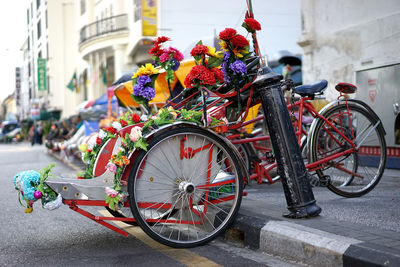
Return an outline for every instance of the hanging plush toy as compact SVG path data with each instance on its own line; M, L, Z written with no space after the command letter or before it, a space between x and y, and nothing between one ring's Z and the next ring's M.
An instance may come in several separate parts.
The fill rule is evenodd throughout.
M61 197L56 194L45 182L50 174L51 169L56 165L54 163L39 171L38 172L33 170L25 171L21 172L14 176L13 181L15 189L19 192L19 196L20 204L24 206L22 203L21 199L26 202L26 206L25 213L31 213L33 210L33 204L36 200L41 199L43 208L54 209L61 205Z

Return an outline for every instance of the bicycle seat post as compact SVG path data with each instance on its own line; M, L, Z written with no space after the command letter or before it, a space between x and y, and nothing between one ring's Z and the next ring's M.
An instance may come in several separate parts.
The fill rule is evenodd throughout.
M278 166L278 173L280 176L285 195L289 213L284 213L282 216L292 218L302 218L316 216L321 212L321 209L316 203L308 177L308 173L305 167L290 118L286 103L280 85L281 75L274 73L269 67L259 68L258 76L253 84L255 89L259 91L262 101L262 105L264 114L270 135L273 148Z

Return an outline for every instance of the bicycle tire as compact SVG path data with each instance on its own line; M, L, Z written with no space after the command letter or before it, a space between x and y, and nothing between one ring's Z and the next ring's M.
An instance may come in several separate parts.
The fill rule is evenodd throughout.
M249 146L250 145L246 143L242 143L240 144L235 144L235 148L236 147L244 162L245 166L249 172L250 174L252 170L251 155Z
M172 129L155 136L150 140L147 152L142 150L137 155L133 164L128 184L129 199L132 212L142 230L152 238L165 245L177 248L192 247L205 244L224 232L227 227L232 223L238 211L241 201L243 186L240 161L232 150L222 139L206 130L196 127L188 126ZM162 217L158 216L165 211L167 215ZM154 219L153 213L155 213L158 219ZM167 213L173 209L175 212Z
M360 149L379 146L375 150L378 155L374 158L379 161L373 166L369 163L365 161L365 157L358 149L352 153L327 162L324 168L315 171L320 179L326 179L327 175L330 177L327 186L330 191L341 196L350 198L355 197L359 197L371 191L379 182L383 174L386 162L386 145L383 128L382 124L364 108L358 105L352 104L348 104L348 113L346 104L338 104L321 114L337 128L357 146L360 142L362 145ZM328 156L345 151L351 146L331 127L323 119L318 119L312 137L310 151L311 149L311 163ZM349 166L352 162L353 166Z

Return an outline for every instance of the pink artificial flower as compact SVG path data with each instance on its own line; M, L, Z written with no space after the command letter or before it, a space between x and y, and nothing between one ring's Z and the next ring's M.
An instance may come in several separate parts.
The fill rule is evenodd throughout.
M162 63L169 60L170 59L170 55L168 53L164 53L160 56L160 60Z
M138 126L136 126L132 128L130 133L129 136L130 140L133 142L135 142L139 140L142 136L142 132L141 130L142 128Z
M106 194L111 197L113 198L117 196L118 194L119 193L115 190L109 187L106 187L105 190Z
M117 167L114 163L110 162L109 161L106 167L107 170L114 174L116 173Z
M167 53L171 53L175 56L172 56L179 62L183 60L184 58L183 54L177 49L173 47L169 47L167 50Z

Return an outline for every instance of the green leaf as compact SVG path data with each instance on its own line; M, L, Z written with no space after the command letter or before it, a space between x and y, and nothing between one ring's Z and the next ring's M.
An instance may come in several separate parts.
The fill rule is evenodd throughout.
M140 149L147 151L147 147L148 145L144 139L142 138L139 139L139 140L135 142L134 147Z
M197 45L203 45L202 40L201 40L197 43L195 44Z
M147 106L149 101L146 99L140 96L136 96L132 94L131 95L132 99L139 104L143 104L143 105Z
M208 67L210 68L214 68L220 66L223 60L223 58L209 57L208 62Z
M197 62L202 60L203 55L195 55L194 58Z

